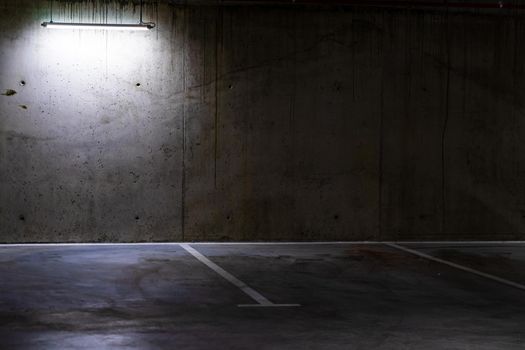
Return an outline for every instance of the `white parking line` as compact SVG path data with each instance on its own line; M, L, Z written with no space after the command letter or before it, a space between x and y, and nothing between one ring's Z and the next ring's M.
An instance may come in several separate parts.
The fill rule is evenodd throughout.
M241 307L296 307L301 305L299 304L276 304L272 302L255 290L213 262L196 250L187 244L180 244L180 246L192 255L197 259L210 268L222 277L234 285L257 302L258 303L253 305L249 304L241 304L237 306Z
M525 290L525 285L524 285L486 273L461 265L441 259L419 251L404 247L395 243L388 242L384 242L385 245L420 257L436 262L458 269L467 272L474 274L478 276L483 277L496 282L522 290Z

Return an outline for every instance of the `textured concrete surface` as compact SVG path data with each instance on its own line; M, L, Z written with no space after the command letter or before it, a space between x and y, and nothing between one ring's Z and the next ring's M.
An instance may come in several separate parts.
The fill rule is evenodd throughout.
M200 349L500 349L523 349L525 313L523 298L525 292L381 245L344 244L319 246L275 245L270 246L238 245L192 245L201 253L274 302L303 304L296 308L239 308L236 304L250 304L252 300L177 245L163 246L0 247L0 348L5 349ZM523 283L525 258L523 246L477 247L448 246L442 247L432 246L433 252L445 251L458 257L466 265L479 258L489 263L493 274L513 274L514 281Z
M508 239L525 237L523 124L525 28L521 11L460 12L327 7L189 6L149 1L143 19L158 22L156 30L146 33L55 31L40 28L40 22L50 19L50 3L32 0L0 0L0 242L65 241L313 240L468 239ZM54 21L129 22L138 20L138 7L125 1L54 1Z

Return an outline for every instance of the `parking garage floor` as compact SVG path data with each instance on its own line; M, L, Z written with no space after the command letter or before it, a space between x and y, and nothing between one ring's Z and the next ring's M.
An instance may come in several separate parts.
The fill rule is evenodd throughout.
M0 349L367 349L525 349L525 242L442 243L428 243L222 244L0 245Z

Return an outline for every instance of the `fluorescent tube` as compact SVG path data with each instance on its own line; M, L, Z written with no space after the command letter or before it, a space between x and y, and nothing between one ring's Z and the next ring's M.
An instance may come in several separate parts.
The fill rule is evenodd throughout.
M151 23L131 24L103 24L81 23L74 23L52 22L43 22L42 25L43 27L51 29L87 29L110 30L121 30L142 31L146 31L151 29L155 27L155 24Z

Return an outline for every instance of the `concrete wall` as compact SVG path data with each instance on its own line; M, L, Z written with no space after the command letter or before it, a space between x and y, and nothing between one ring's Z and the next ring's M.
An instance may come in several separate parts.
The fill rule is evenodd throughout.
M152 32L53 31L39 26L51 17L49 1L0 0L0 96L0 242L242 240L525 239L524 67L525 55L523 15L515 12L481 13L377 9L182 6L164 3L148 3L144 18L158 23ZM54 21L137 21L139 7L127 2L84 1L54 2Z

